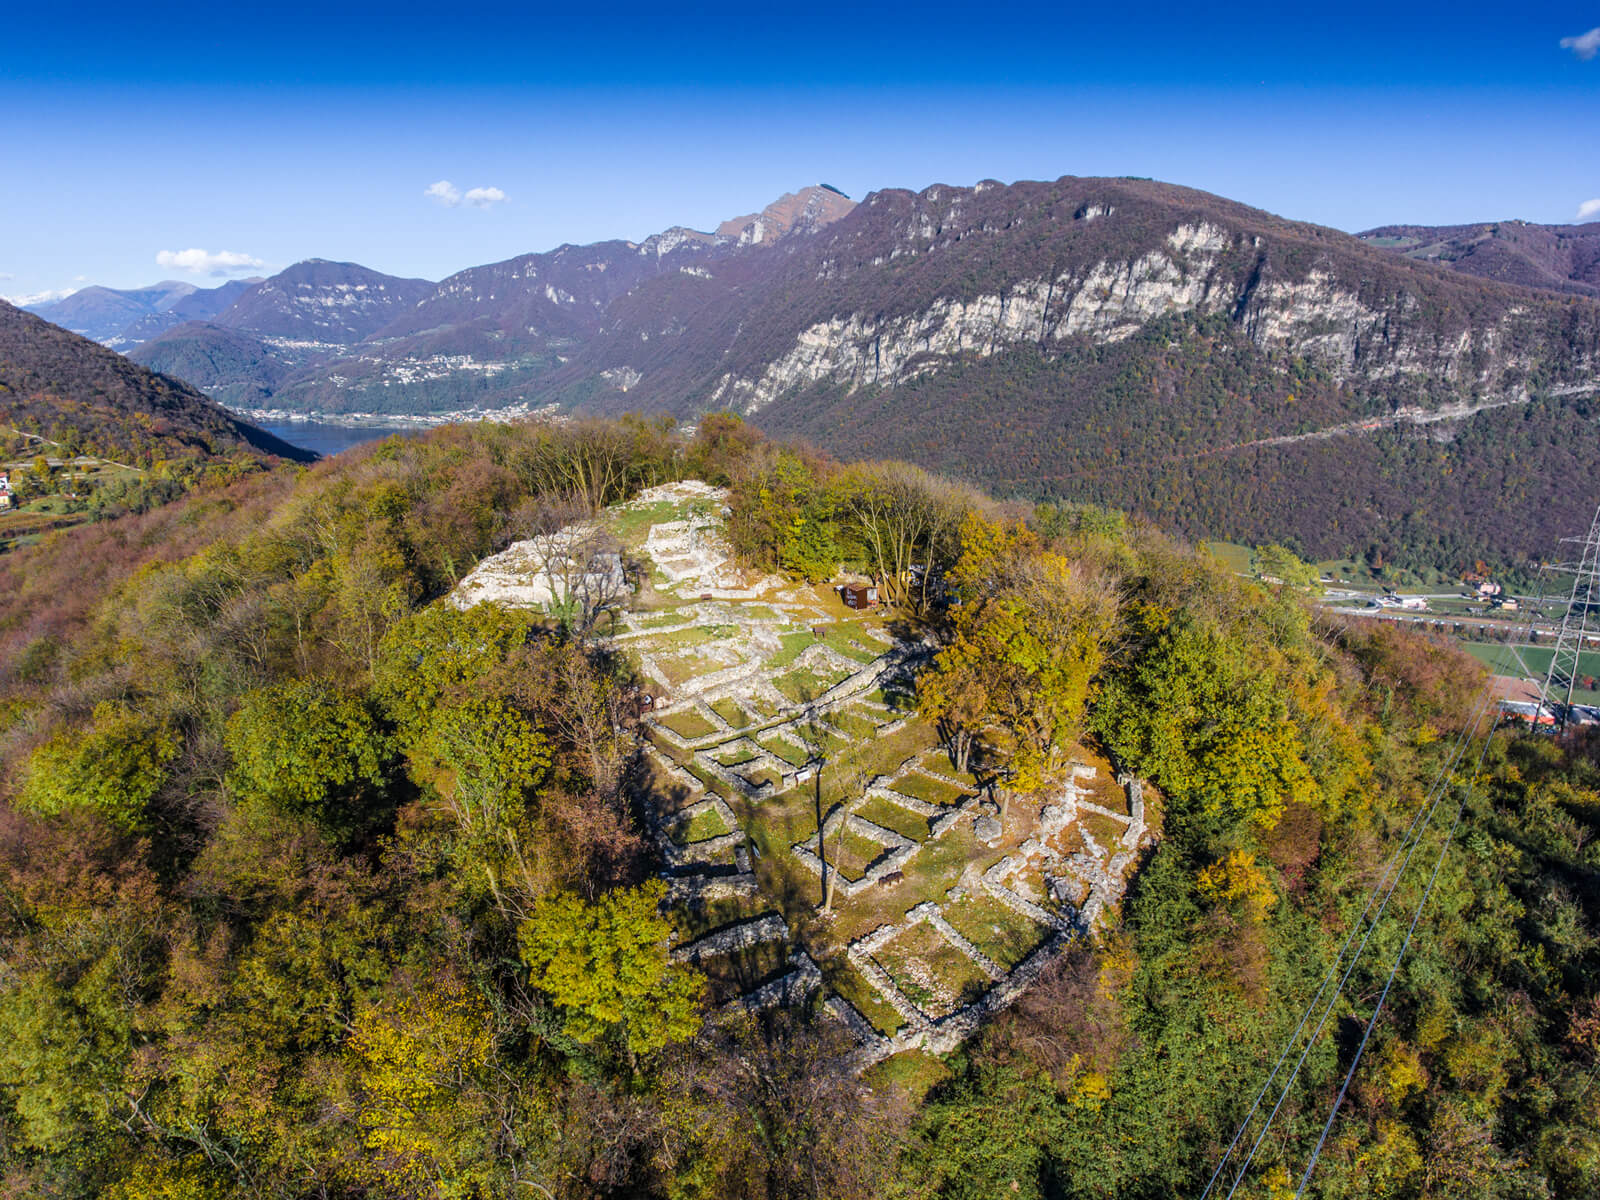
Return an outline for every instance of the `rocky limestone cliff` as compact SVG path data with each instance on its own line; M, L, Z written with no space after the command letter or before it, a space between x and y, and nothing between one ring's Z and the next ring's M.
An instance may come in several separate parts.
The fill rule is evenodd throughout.
M939 296L916 312L896 313L865 309L830 316L797 332L790 347L754 372L721 374L711 402L755 414L788 393L815 387L895 387L937 372L960 358L983 358L1020 345L1046 347L1081 336L1096 344L1118 343L1163 317L1224 315L1238 322L1254 345L1271 359L1312 359L1343 384L1412 380L1422 390L1525 397L1539 366L1548 366L1569 383L1600 383L1594 351L1595 314L1586 313L1588 337L1550 353L1550 312L1527 303L1505 303L1489 319L1473 320L1468 312L1445 312L1443 323L1423 312L1430 298L1402 287L1371 287L1371 279L1343 271L1333 261L1318 262L1298 278L1273 270L1270 242L1259 234L1203 220L1177 223L1156 247L1134 254L1108 255L1050 276L1024 273L997 289L966 297ZM900 226L901 239L888 258L919 253L918 242L940 238L961 213L958 200L937 219L925 208ZM1077 219L1116 223L1116 205L1086 206Z

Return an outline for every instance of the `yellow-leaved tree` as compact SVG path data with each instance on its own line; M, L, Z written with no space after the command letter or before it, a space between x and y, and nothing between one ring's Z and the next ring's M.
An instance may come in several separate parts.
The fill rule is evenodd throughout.
M397 1181L414 1184L432 1181L439 1196L474 1196L473 1164L480 1160L484 1140L490 1136L481 1077L493 1053L492 1015L483 999L460 980L448 976L432 980L413 993L370 1008L359 1016L348 1046L359 1091L358 1121L368 1153L360 1169L371 1176L368 1183L383 1188Z
M521 955L530 972L530 983L557 1006L570 1037L588 1044L613 1037L632 1059L690 1036L699 1026L699 1005L705 978L687 965L675 963L669 954L670 927L658 910L666 888L657 880L637 888L614 890L592 904L569 892L542 898L519 929Z
M1011 789L1028 793L1049 785L1065 766L1066 754L1082 730L1085 707L1116 627L1116 592L1108 580L1044 548L1026 527L1001 525L969 512L961 528L962 553L950 575L959 602L952 609L950 639L918 682L920 709L946 734L955 767L965 771L973 741L979 737Z

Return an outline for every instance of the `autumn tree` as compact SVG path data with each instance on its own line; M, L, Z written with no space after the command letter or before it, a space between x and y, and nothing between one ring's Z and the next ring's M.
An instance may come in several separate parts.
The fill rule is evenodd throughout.
M555 1003L571 1036L582 1043L614 1038L631 1059L688 1037L699 1025L698 1005L705 979L690 968L673 962L669 952L671 928L657 911L666 887L654 882L637 888L612 891L591 904L567 892L542 898L520 927L519 942L532 986Z
M964 768L973 737L981 736L1012 789L1036 792L1057 777L1064 763L1064 755L1079 735L1092 683L1103 662L1116 619L1116 596L1108 582L1041 548L1026 528L999 526L971 513L962 526L962 554L950 575L961 601L952 611L950 638L919 681L919 707L947 732L956 762Z
M485 1101L484 1074L494 1052L493 1023L485 1002L469 985L451 976L441 976L366 1010L358 1020L348 1045L359 1091L358 1121L366 1153L357 1168L374 1186L386 1189L396 1181L429 1194L470 1195L487 1182L486 1141L493 1128Z

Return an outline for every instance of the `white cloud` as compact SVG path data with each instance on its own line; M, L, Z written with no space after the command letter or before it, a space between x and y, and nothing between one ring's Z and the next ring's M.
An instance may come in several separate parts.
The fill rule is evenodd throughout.
M463 197L463 202L470 206L480 208L487 208L507 200L507 193L496 187L476 187L467 191Z
M234 271L264 267L262 260L244 253L224 250L212 252L197 248L178 251L162 250L156 256L156 263L163 268L180 270L188 273L218 276Z
M1562 38L1560 42L1561 48L1570 50L1580 59L1585 61L1593 60L1600 51L1600 25L1583 34L1571 37Z
M1600 216L1600 198L1595 198L1583 202L1579 205L1575 220L1584 221L1592 217Z
M497 187L474 187L464 193L449 180L439 180L424 190L423 196L445 207L457 207L464 204L470 207L485 209L506 201L508 197L504 191Z
M430 185L422 195L446 207L454 207L460 204L462 196L459 190L449 180L440 180Z

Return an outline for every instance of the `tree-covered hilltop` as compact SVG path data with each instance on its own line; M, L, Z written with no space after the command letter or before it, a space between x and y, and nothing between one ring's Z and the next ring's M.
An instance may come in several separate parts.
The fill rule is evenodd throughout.
M1199 1194L1419 803L1472 724L1480 671L1448 648L1394 629L1316 619L1293 590L1258 587L1143 522L1088 505L1020 509L898 462L840 463L715 417L686 440L660 422L454 427L365 447L299 472L266 472L0 558L0 938L0 1168L5 1194L74 1197L1146 1197ZM745 561L797 580L831 578L841 562L879 578L906 638L926 640L915 706L1011 806L1055 785L1075 746L1092 745L1147 781L1157 829L1120 911L952 1056L899 1055L855 1078L839 1023L803 1004L743 1017L712 1007L713 980L667 951L675 919L643 821L640 681L600 622L443 600L476 563L516 540L677 478L728 486L728 538ZM1453 790L1467 813L1309 1191L1312 1196L1590 1196L1600 1183L1597 830L1600 759L1592 743L1499 738ZM1376 938L1381 953L1359 967L1240 1194L1274 1196L1304 1163L1425 880L1406 874Z
M14 436L19 431L63 444L68 450L150 467L156 460L226 458L260 460L267 456L302 462L314 457L234 417L188 385L137 366L116 353L0 301L0 427L0 437Z

